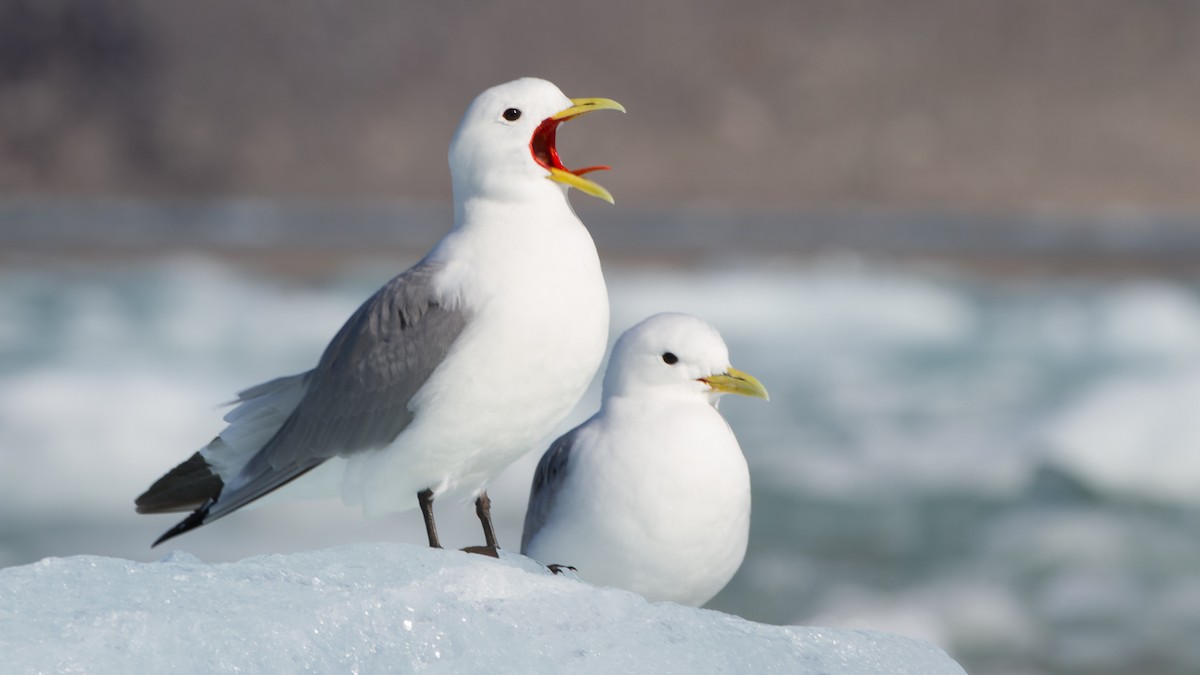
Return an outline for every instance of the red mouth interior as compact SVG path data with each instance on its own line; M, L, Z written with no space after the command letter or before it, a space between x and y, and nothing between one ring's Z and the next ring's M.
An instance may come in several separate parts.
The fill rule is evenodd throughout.
M556 147L556 131L559 124L569 118L560 119L546 118L537 128L533 134L530 144L531 153L537 163L547 169L558 169L579 176L596 171L612 169L611 167L601 165L572 170L566 168L559 157Z

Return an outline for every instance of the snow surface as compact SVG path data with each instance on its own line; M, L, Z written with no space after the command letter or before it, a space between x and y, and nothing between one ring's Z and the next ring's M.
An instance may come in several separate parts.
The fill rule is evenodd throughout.
M594 587L572 578L551 575L537 563L512 553L499 560L402 544L360 544L331 550L251 558L237 563L208 564L178 551L153 564L95 556L45 559L37 563L0 570L0 653L4 672L172 673L263 672L466 672L811 673L964 673L953 660L929 643L887 633L758 624L731 615L666 603L652 604L629 592Z

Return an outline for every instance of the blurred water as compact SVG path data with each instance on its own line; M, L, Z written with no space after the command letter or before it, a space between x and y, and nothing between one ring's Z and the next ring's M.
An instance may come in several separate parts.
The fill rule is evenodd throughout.
M1200 666L1200 416L1200 289L1189 284L1151 280L995 280L958 272L867 265L850 258L797 264L759 261L674 269L608 266L614 334L657 310L694 312L722 330L736 366L760 377L772 392L771 403L730 399L722 407L749 457L755 490L751 549L741 572L711 606L761 621L878 628L933 639L974 673L1195 673ZM411 260L361 265L335 279L312 281L255 276L202 258L169 258L150 263L0 268L0 565L22 564L48 555L93 553L147 560L166 554L147 545L175 519L134 515L132 497L220 429L221 403L249 384L311 367L329 337L363 298ZM350 541L424 538L415 512L371 521L333 502L265 505L170 543L213 562L265 552L322 548ZM516 544L530 477L538 450L506 472L492 489L502 543ZM479 538L470 508L445 503L438 519L450 544L464 547ZM597 406L594 390L563 427L585 418Z

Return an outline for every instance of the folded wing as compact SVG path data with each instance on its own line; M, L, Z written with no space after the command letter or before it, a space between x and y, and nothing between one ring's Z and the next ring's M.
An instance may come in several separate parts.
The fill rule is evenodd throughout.
M426 261L398 276L370 297L338 332L313 370L253 387L238 395L240 405L225 418L231 425L208 446L168 473L136 501L139 512L154 513L195 509L194 513L160 538L158 543L225 515L298 478L333 456L348 456L388 446L414 418L408 404L447 355L470 318L464 309L438 294L433 282L442 266Z

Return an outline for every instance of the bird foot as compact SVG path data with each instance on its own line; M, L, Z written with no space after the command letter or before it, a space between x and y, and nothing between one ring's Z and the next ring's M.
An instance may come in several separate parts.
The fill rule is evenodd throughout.
M464 552L486 556L495 558L499 558L499 548L495 546L488 546L470 546L460 550Z
M564 574L568 571L573 573L577 573L577 569L573 566L557 564L550 564L545 567L555 575Z

